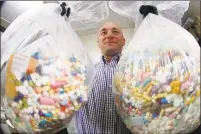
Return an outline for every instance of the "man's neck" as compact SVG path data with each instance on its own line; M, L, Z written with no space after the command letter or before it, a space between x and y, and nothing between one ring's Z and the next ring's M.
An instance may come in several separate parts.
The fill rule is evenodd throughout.
M108 63L110 62L113 56L108 56L104 55L105 58Z

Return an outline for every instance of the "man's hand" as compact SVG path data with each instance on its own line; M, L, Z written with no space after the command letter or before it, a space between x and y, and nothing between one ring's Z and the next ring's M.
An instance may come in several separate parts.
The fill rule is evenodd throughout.
M144 17L144 18L150 13L152 13L158 15L158 11L156 7L151 5L142 5L139 10L139 11Z

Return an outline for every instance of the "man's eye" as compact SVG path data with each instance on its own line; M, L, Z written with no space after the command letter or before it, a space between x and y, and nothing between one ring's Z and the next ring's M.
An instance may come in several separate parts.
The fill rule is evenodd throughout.
M115 34L119 34L119 31L118 30L114 30L113 33Z
M101 36L102 34L103 36L107 34L107 33L108 32L105 31L101 32Z

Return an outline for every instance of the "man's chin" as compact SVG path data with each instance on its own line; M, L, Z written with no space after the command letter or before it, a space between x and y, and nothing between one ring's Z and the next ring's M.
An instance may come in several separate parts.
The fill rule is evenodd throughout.
M114 56L118 54L117 52L112 49L109 49L106 51L106 55L110 56Z

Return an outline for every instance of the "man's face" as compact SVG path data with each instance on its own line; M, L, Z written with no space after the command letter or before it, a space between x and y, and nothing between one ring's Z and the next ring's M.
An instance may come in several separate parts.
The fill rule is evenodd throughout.
M105 23L100 29L98 34L98 38L99 48L100 48L103 55L109 56L113 56L117 54L120 54L124 45L125 45L125 37L124 39L123 34L119 26L111 22L107 23Z

